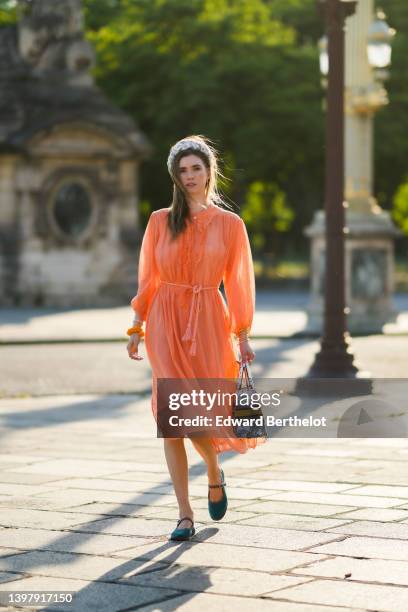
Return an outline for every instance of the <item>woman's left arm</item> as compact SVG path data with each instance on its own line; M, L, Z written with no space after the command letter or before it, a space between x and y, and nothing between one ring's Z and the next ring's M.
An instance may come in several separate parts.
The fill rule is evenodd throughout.
M256 356L250 345L248 337L251 331L255 309L255 277L251 249L245 224L241 218L237 216L233 218L230 236L230 247L223 279L231 320L231 333L235 334L239 342L239 347L242 361L251 363Z

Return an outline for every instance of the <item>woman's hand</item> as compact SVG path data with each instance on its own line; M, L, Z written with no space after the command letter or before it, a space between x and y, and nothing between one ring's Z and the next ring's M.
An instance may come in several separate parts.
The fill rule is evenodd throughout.
M138 348L140 340L140 338L139 334L135 333L129 337L129 341L127 345L127 349L129 357L134 360L143 360L143 357L138 354Z
M255 357L255 354L250 345L248 340L247 339L245 340L241 340L239 343L239 347L241 358L242 363L246 363L247 362L252 363Z

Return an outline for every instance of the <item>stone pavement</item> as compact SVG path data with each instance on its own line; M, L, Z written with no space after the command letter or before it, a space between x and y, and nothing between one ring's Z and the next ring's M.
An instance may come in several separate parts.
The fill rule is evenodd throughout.
M66 395L1 400L0 509L0 591L57 590L75 592L74 603L58 607L50 605L40 608L106 612L121 610L243 610L289 612L357 610L402 611L408 610L408 488L407 483L408 445L405 439L269 439L267 443L243 455L228 453L220 455L228 484L229 512L219 524L210 521L207 511L206 474L201 460L187 440L190 471L190 490L198 534L190 543L170 543L166 538L175 525L178 511L164 460L161 440L156 439L149 398L132 395Z
M220 456L227 481L229 509L221 523L211 522L207 509L207 481L204 466L190 442L186 441L190 470L190 490L198 534L189 543L171 543L167 539L177 520L177 506L164 458L162 441L157 439L150 404L150 371L148 361L136 362L127 358L126 341L116 342L106 333L102 339L107 342L82 342L80 319L90 325L89 312L72 311L67 317L47 314L41 324L35 312L17 324L25 329L19 340L32 343L0 346L0 591L54 590L75 592L74 603L65 607L48 605L40 609L110 612L141 609L151 611L185 610L241 611L312 612L355 610L408 611L408 443L406 439L374 439L270 438L266 444L243 455L225 453ZM296 377L305 373L319 345L315 339L289 337L289 326L282 323L281 336L253 340L256 358L251 370L256 377ZM363 369L378 377L406 377L406 335L391 334L354 338L352 347ZM279 318L302 309L292 301L292 311L282 298L266 314L278 329ZM78 325L71 342L52 343L76 318ZM123 309L113 325L128 323L128 309ZM34 327L41 332L36 338L49 343L35 343Z

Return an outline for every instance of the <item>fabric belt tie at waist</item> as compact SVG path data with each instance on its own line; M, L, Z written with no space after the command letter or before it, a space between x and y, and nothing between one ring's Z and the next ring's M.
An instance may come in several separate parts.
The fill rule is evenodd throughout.
M192 355L196 355L196 337L198 322L198 315L200 303L200 298L202 290L207 290L214 289L218 290L218 286L189 285L185 284L173 283L161 280L160 282L171 286L184 287L192 290L192 298L189 315L188 323L184 334L182 338L183 341L191 340L192 341L189 353Z

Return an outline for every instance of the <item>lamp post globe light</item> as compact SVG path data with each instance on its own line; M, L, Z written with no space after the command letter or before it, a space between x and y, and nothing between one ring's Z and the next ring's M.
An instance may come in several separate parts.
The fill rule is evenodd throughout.
M394 270L394 239L402 234L394 225L388 212L381 209L373 194L373 126L375 113L388 104L388 96L384 86L392 56L392 40L396 31L388 25L383 10L374 11L374 0L359 0L354 14L347 17L345 37L344 110L344 142L345 258L344 265L347 326L351 333L382 333L385 324L395 321L397 314L392 302ZM326 252L325 229L326 220L324 210L316 211L313 222L305 229L305 234L311 238L311 297L308 307L308 317L307 332L317 333L323 328ZM328 38L326 34L319 40L321 83L326 87L329 70ZM328 4L332 0L323 0L323 4Z
M329 69L328 46L328 38L326 34L325 34L320 38L319 43L319 57L320 71L323 77L327 77ZM325 81L326 86L328 81Z
M370 26L368 36L368 44L367 46L368 60L371 66L375 69L383 69L388 67L391 63L392 45L391 45L393 37L395 36L396 30L390 27L386 22L386 17L384 12L379 8L376 13L376 17ZM386 72L382 73L380 72L376 74L381 78L388 76Z
M374 20L371 24L369 28L367 40L367 53L368 61L375 71L376 77L381 80L385 80L388 75L387 71L380 70L386 68L391 65L392 45L392 40L397 31L387 25L385 13L382 9L378 9ZM328 39L325 33L319 40L318 44L319 48L319 57L320 71L323 77L327 77L329 68L328 55Z

